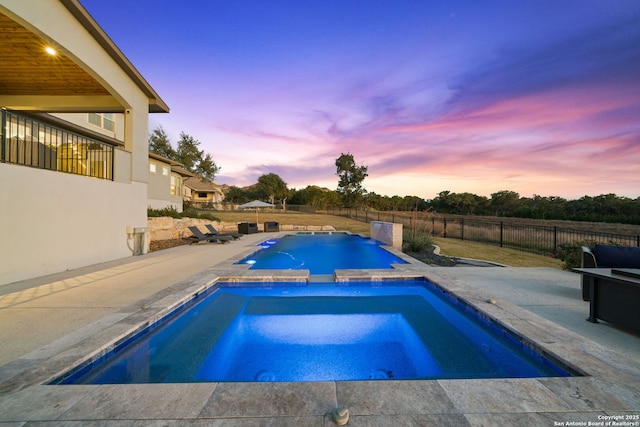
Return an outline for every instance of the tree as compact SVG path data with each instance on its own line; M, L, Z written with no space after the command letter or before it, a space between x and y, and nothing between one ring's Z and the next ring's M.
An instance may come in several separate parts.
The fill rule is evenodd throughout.
M231 186L225 193L225 201L232 203L244 203L250 201L250 199L246 192L242 189L236 186Z
M368 175L367 171L369 167L356 165L353 155L349 153L342 153L335 163L336 167L336 173L339 177L337 192L341 195L343 206L351 208L358 206L361 202L366 191L361 184Z
M285 208L286 201L289 195L289 190L286 183L277 174L269 173L270 174L263 175L258 178L258 185L262 191L264 191L269 197L272 204L277 200L281 201L283 208Z
M305 188L298 190L293 190L289 200L291 204L302 205L309 205L316 209L325 209L339 205L340 198L337 192L335 191L313 185L310 185Z
M204 151L199 149L200 141L185 133L181 132L177 150L175 160L183 164L188 171L192 172L209 181L214 181L216 175L220 169L215 163L209 154L205 155Z
M494 210L496 216L507 216L513 213L519 208L521 204L520 197L519 193L512 191L507 190L503 190L498 192L491 194L491 206Z
M150 134L148 142L148 149L153 152L164 157L175 160L176 153L171 144L168 136L162 127L163 126L159 126Z

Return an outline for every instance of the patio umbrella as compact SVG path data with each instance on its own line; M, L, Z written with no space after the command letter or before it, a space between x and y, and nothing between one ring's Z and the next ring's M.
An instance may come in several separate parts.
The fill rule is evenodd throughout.
M258 223L258 212L259 208L270 207L274 207L274 205L270 203L267 203L259 200L256 200L243 204L238 207L241 209L255 209L256 211L256 223Z

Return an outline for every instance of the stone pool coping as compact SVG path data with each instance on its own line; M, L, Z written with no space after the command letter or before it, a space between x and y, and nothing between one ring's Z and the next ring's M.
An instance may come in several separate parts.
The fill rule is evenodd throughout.
M214 425L332 425L326 415L339 406L347 407L351 415L350 425L432 424L437 425L514 425L520 423L535 425L552 425L556 422L597 422L608 416L634 416L640 412L640 367L638 362L614 354L600 345L511 303L497 299L465 280L453 278L442 269L432 268L418 262L391 270L352 271L346 270L335 272L338 278L360 280L367 275L376 278L423 277L475 307L478 311L499 321L510 329L526 336L544 351L557 356L589 375L584 377L554 378L464 380L353 381L304 383L205 383L183 384L85 385L61 386L43 385L90 355L94 357L112 348L123 337L160 318L170 310L220 280L253 281L271 281L275 278L304 282L305 272L255 272L231 263L244 257L243 252L100 319L5 366L0 369L0 422L50 421L55 424L65 421L116 420L173 421L177 424L203 419Z

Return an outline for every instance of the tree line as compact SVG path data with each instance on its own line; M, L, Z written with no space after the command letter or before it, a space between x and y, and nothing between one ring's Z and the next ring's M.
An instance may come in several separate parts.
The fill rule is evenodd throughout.
M238 204L257 199L267 201L286 209L287 204L306 205L319 210L340 207L365 210L370 209L384 211L428 211L444 214L475 215L540 219L640 224L640 197L633 199L612 194L593 196L586 195L576 200L570 200L557 196L545 196L521 197L516 191L504 190L493 193L488 197L466 192L458 193L443 190L434 198L429 200L416 196L386 196L367 191L362 183L368 175L368 167L357 164L352 153L342 153L335 161L338 182L336 190L310 185L301 189L289 188L281 177L273 173L261 175L256 184L243 188L232 186L225 189L225 201ZM186 169L206 180L212 181L221 169L213 160L211 155L199 149L200 142L182 131L175 150L161 126L152 132L149 138L149 150L183 164Z

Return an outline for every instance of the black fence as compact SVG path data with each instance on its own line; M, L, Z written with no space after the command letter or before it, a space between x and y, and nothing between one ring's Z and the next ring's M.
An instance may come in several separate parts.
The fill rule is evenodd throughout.
M318 210L314 212L347 217L364 222L381 221L396 223L401 223L405 229L424 232L438 237L451 238L480 242L542 255L548 255L556 253L559 246L568 245L601 243L640 247L640 234L629 235L592 231L569 229L556 226L544 226L505 221L439 216L430 214L407 212L364 211L351 209L334 208L325 210Z

